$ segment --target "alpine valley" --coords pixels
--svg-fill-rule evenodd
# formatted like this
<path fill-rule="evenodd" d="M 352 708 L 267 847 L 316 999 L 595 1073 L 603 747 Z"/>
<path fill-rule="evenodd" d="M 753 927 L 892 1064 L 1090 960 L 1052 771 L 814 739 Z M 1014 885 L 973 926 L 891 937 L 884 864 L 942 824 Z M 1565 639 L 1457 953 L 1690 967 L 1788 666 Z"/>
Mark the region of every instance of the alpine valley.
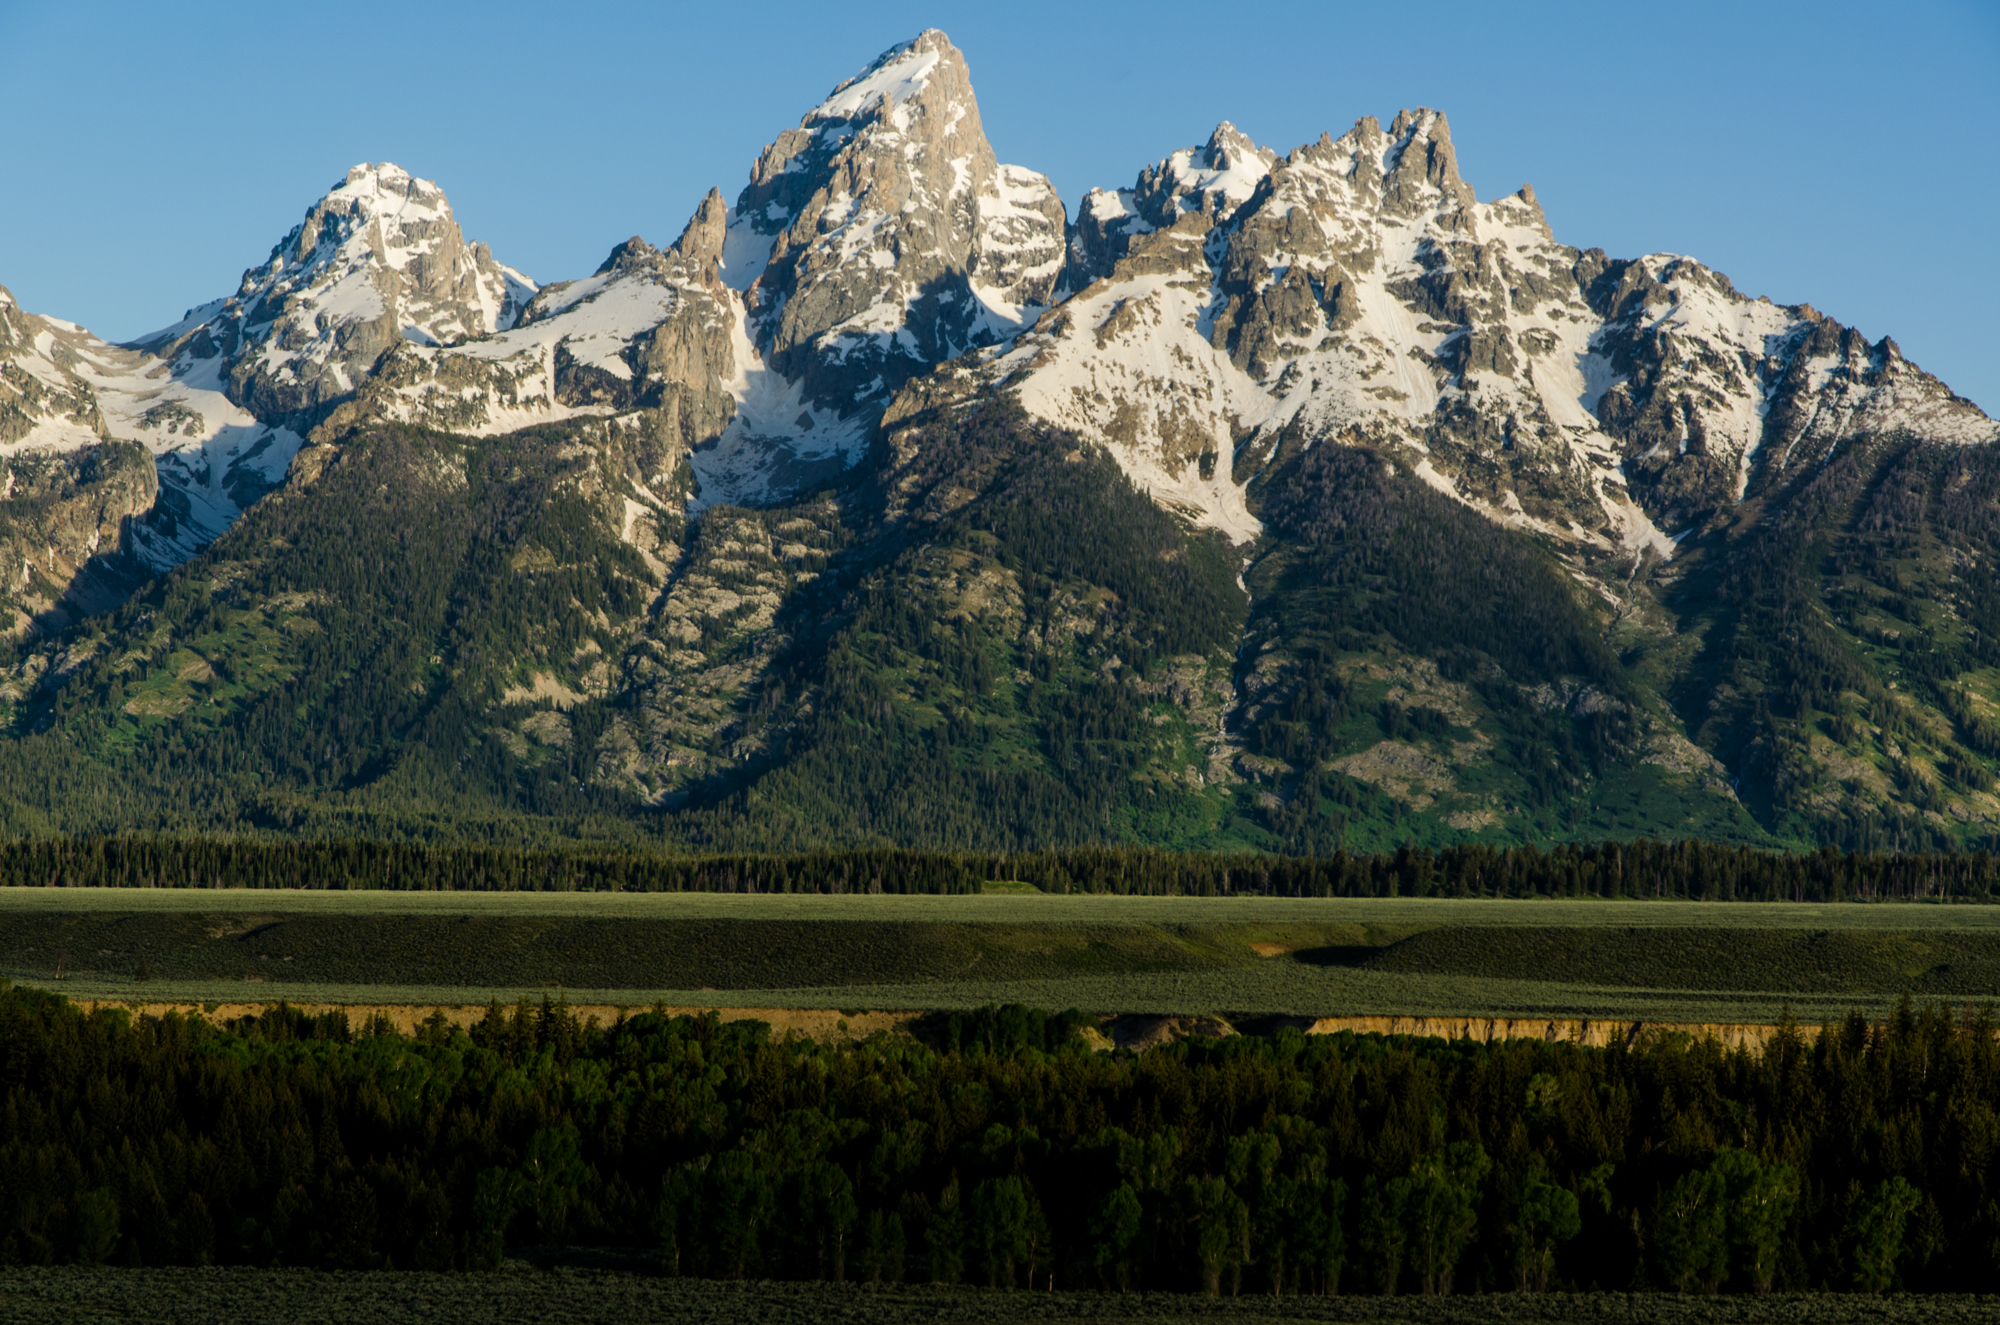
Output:
<path fill-rule="evenodd" d="M 388 163 L 354 166 L 233 289 L 153 335 L 117 346 L 0 295 L 0 833 L 234 832 L 782 850 L 883 844 L 977 850 L 1102 842 L 1291 852 L 1646 836 L 1780 846 L 1985 847 L 2000 833 L 2000 426 L 1898 352 L 1812 310 L 1751 297 L 1688 256 L 1617 258 L 1557 241 L 1530 187 L 1483 202 L 1462 178 L 1444 114 L 1413 109 L 1280 153 L 1225 125 L 1067 209 L 1042 174 L 995 160 L 962 54 L 933 30 L 880 56 L 770 143 L 733 199 L 715 190 L 664 248 L 634 236 L 585 277 L 539 285 L 466 238 L 441 189 Z"/>

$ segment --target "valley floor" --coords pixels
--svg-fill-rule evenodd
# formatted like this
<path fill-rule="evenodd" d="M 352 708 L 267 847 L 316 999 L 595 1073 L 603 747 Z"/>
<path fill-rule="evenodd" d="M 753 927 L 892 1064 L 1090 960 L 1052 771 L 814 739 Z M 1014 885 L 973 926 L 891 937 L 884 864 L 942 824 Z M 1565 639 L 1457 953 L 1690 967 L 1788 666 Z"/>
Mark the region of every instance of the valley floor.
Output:
<path fill-rule="evenodd" d="M 1314 1029 L 1615 1042 L 1642 1026 L 1678 1026 L 1748 1044 L 1789 1014 L 1807 1026 L 1885 1015 L 1902 996 L 1960 1007 L 2000 999 L 2000 908 L 1968 905 L 1082 897 L 841 897 L 686 894 L 431 893 L 0 888 L 0 979 L 141 1009 L 200 1008 L 222 1019 L 274 1002 L 350 1008 L 356 1025 L 379 1012 L 400 1026 L 439 1011 L 456 1024 L 482 1016 L 489 1003 L 560 998 L 609 1022 L 627 1008 L 722 1009 L 818 1037 L 866 1035 L 917 1014 L 1007 1003 L 1131 1018 L 1211 1017 L 1249 1030 L 1284 1022 Z"/>

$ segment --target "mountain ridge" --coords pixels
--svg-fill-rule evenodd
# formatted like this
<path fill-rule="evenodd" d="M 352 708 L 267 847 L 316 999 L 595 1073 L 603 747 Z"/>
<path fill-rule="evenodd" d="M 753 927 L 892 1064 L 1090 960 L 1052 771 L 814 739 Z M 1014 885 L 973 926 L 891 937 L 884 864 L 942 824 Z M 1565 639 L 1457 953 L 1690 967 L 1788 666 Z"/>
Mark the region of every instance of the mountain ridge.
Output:
<path fill-rule="evenodd" d="M 538 285 L 466 241 L 437 186 L 388 164 L 356 166 L 230 295 L 124 348 L 0 302 L 0 440 L 24 490 L 7 537 L 52 548 L 42 575 L 7 589 L 15 623 L 0 783 L 55 766 L 162 821 L 334 831 L 664 834 L 692 844 L 1113 840 L 1268 849 L 1687 832 L 1756 843 L 1985 843 L 2000 825 L 1991 761 L 2000 757 L 2000 619 L 1982 577 L 2000 532 L 1981 511 L 2000 428 L 1900 354 L 1805 307 L 1748 299 L 1718 273 L 1675 254 L 1623 260 L 1557 243 L 1531 187 L 1480 203 L 1438 111 L 1419 108 L 1278 154 L 1228 125 L 1065 210 L 1045 178 L 992 154 L 963 56 L 935 29 L 883 52 L 766 148 L 733 205 L 713 189 L 667 249 L 633 236 L 586 278 Z M 204 769 L 201 795 L 116 768 L 142 751 Z M 17 811 L 20 829 L 115 821 L 39 794 Z M 377 579 L 388 566 L 440 585 L 414 597 Z"/>

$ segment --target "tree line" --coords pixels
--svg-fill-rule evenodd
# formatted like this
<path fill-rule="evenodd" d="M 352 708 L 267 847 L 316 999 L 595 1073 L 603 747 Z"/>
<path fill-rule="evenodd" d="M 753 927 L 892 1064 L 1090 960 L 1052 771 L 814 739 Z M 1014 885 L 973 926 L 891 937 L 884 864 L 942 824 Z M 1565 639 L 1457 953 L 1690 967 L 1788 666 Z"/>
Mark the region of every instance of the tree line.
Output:
<path fill-rule="evenodd" d="M 0 886 L 214 888 L 350 890 L 719 892 L 807 894 L 968 894 L 997 883 L 1027 882 L 1046 892 L 1166 896 L 1557 898 L 1833 902 L 1908 901 L 1990 903 L 2000 894 L 2000 867 L 1991 853 L 1776 852 L 1701 841 L 1633 841 L 1512 847 L 1473 844 L 1369 854 L 1334 851 L 1317 857 L 1192 853 L 1133 847 L 1089 847 L 1027 852 L 937 852 L 890 848 L 772 854 L 685 855 L 607 848 L 560 849 L 358 840 L 237 839 L 166 837 L 0 840 Z"/>
<path fill-rule="evenodd" d="M 1992 1140 L 2000 1131 L 2000 1052 L 1991 1015 L 1903 1005 L 1879 1025 L 1855 1016 L 1810 1038 L 1786 1024 L 1761 1055 L 1668 1035 L 1608 1049 L 1527 1041 L 1481 1043 L 1297 1032 L 1173 1042 L 1142 1055 L 1091 1050 L 1089 1018 L 1010 1007 L 933 1017 L 916 1032 L 827 1044 L 773 1037 L 765 1024 L 640 1013 L 609 1026 L 582 1022 L 562 1003 L 498 1007 L 465 1031 L 435 1016 L 412 1034 L 280 1006 L 220 1028 L 201 1020 L 82 1010 L 55 995 L 0 986 L 0 1263 L 237 1264 L 446 1269 L 492 1267 L 521 1245 L 656 1247 L 661 1274 L 1279 1294 L 1578 1290 L 1753 1291 L 1800 1289 L 1994 1291 L 2000 1284 L 2000 1204 L 1993 1189 Z"/>

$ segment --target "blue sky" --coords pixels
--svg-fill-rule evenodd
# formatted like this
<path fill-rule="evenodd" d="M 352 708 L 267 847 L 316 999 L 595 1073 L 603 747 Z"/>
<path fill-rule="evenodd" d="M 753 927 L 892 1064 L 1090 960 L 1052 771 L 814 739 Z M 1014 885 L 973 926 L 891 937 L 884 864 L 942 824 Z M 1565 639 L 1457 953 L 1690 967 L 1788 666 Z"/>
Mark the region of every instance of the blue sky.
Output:
<path fill-rule="evenodd" d="M 137 335 L 232 289 L 352 162 L 390 159 L 444 186 L 467 234 L 541 281 L 585 274 L 628 234 L 669 242 L 711 184 L 733 199 L 760 148 L 879 51 L 927 26 L 943 27 L 968 55 L 986 127 L 1002 159 L 1048 173 L 1071 208 L 1089 186 L 1127 184 L 1141 167 L 1229 120 L 1278 151 L 1409 105 L 1448 111 L 1463 172 L 1483 200 L 1533 182 L 1559 239 L 1623 256 L 1664 250 L 1696 255 L 1750 294 L 1811 304 L 1873 337 L 1892 334 L 1910 357 L 2000 415 L 2000 364 L 1992 331 L 2000 290 L 2000 2 L 1792 4 L 1079 4 L 761 4 L 754 6 L 348 0 L 324 5 L 0 2 L 0 80 L 8 115 L 0 140 L 0 279 L 29 309 L 75 319 L 112 338 Z"/>

